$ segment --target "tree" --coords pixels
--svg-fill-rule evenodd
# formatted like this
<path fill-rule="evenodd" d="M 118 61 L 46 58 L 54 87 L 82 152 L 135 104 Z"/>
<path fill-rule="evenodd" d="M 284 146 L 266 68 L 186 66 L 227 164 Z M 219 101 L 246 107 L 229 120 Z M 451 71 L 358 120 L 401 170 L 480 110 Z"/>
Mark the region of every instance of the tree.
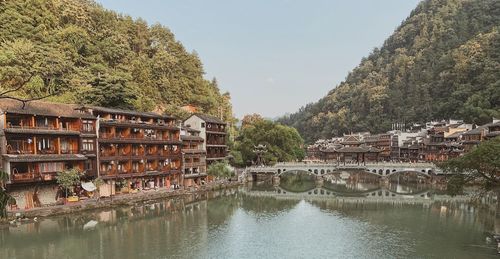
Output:
<path fill-rule="evenodd" d="M 320 138 L 329 138 L 356 131 L 369 131 L 373 133 L 380 133 L 391 130 L 391 123 L 420 123 L 435 119 L 461 118 L 467 123 L 484 124 L 496 117 L 500 117 L 500 58 L 500 17 L 499 12 L 500 2 L 493 0 L 472 0 L 468 1 L 446 0 L 424 0 L 419 4 L 380 48 L 376 48 L 369 56 L 362 59 L 359 64 L 347 75 L 346 79 L 317 102 L 306 105 L 293 114 L 281 118 L 279 122 L 296 128 L 308 144 Z"/>
<path fill-rule="evenodd" d="M 259 114 L 254 113 L 254 114 L 249 115 L 245 115 L 242 120 L 241 128 L 243 129 L 256 123 L 264 120 L 264 118 Z"/>
<path fill-rule="evenodd" d="M 216 179 L 223 178 L 231 177 L 233 172 L 232 171 L 229 167 L 229 166 L 226 161 L 222 161 L 220 162 L 216 162 L 210 165 L 207 170 L 207 174 L 212 176 L 216 178 Z"/>
<path fill-rule="evenodd" d="M 230 125 L 234 124 L 229 94 L 221 92 L 216 82 L 205 79 L 203 65 L 196 53 L 187 51 L 168 28 L 159 24 L 149 26 L 143 19 L 136 19 L 107 10 L 92 1 L 68 0 L 51 0 L 41 1 L 20 0 L 16 1 L 1 1 L 0 8 L 0 43 L 0 99 L 9 98 L 24 101 L 46 97 L 48 101 L 89 104 L 146 111 L 165 112 L 177 111 L 179 107 L 189 104 L 197 106 L 201 112 L 223 118 Z"/>
<path fill-rule="evenodd" d="M 15 199 L 10 195 L 9 195 L 4 187 L 5 182 L 7 181 L 9 176 L 6 172 L 2 171 L 0 171 L 0 218 L 6 218 L 7 216 L 7 206 L 15 203 Z"/>
<path fill-rule="evenodd" d="M 261 158 L 263 163 L 289 162 L 287 161 L 302 160 L 306 154 L 303 148 L 303 139 L 297 131 L 296 129 L 277 123 L 267 120 L 259 119 L 245 125 L 246 126 L 240 130 L 239 135 L 233 149 L 240 152 L 244 163 L 248 165 L 256 162 L 257 157 L 255 153 L 255 147 L 262 145 L 266 146 L 267 152 L 263 153 Z"/>
<path fill-rule="evenodd" d="M 462 193 L 465 185 L 473 183 L 479 184 L 483 192 L 494 190 L 499 190 L 500 184 L 500 137 L 496 137 L 496 138 L 482 142 L 478 147 L 460 157 L 449 160 L 439 165 L 443 170 L 454 175 L 447 181 L 448 190 L 451 195 L 456 195 Z"/>
<path fill-rule="evenodd" d="M 80 183 L 80 178 L 82 174 L 77 168 L 73 168 L 62 172 L 58 172 L 56 178 L 58 184 L 65 190 L 65 195 L 67 199 L 68 196 L 68 190 L 69 190 L 79 183 Z"/>

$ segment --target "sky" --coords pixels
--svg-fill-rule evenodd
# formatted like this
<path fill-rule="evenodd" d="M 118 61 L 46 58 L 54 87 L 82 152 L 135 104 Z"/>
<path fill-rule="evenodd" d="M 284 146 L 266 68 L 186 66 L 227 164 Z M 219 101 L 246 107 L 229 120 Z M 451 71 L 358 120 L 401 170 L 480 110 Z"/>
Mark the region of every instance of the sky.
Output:
<path fill-rule="evenodd" d="M 292 113 L 308 103 L 317 101 L 342 81 L 355 66 L 376 47 L 380 47 L 384 41 L 410 13 L 417 5 L 419 0 L 245 0 L 96 0 L 108 9 L 137 18 L 142 18 L 150 24 L 159 23 L 168 27 L 189 51 L 195 50 L 203 63 L 207 79 L 217 78 L 221 91 L 231 93 L 234 115 L 239 118 L 247 114 L 257 113 L 269 118 L 274 118 L 288 113 Z"/>

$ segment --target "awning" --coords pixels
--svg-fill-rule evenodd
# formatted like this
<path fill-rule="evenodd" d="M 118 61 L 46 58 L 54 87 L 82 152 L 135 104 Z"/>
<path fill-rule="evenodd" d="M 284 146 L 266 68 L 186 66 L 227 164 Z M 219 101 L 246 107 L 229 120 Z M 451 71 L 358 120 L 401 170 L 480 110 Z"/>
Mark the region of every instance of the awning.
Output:
<path fill-rule="evenodd" d="M 91 182 L 83 182 L 81 185 L 84 190 L 91 192 L 96 190 L 97 189 L 95 185 Z"/>

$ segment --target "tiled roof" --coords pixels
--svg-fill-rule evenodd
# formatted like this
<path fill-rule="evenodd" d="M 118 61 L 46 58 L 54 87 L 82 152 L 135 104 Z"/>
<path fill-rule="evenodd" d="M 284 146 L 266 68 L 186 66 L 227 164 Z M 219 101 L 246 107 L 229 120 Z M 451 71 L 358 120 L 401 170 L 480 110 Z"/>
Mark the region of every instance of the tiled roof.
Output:
<path fill-rule="evenodd" d="M 82 112 L 78 110 L 79 106 L 72 104 L 65 104 L 48 102 L 40 101 L 33 101 L 27 102 L 23 109 L 21 102 L 9 99 L 2 99 L 0 103 L 0 111 L 5 113 L 26 114 L 32 114 L 46 116 L 62 117 L 75 118 L 79 118 L 96 119 L 92 114 Z"/>
<path fill-rule="evenodd" d="M 361 146 L 357 147 L 343 147 L 339 148 L 331 147 L 321 150 L 323 152 L 329 152 L 348 153 L 376 153 L 381 152 L 381 150 L 370 146 Z"/>
<path fill-rule="evenodd" d="M 462 131 L 460 132 L 456 132 L 450 135 L 449 135 L 446 137 L 444 138 L 457 138 L 461 136 L 464 132 Z"/>
<path fill-rule="evenodd" d="M 133 116 L 137 116 L 154 118 L 169 119 L 175 119 L 175 117 L 168 115 L 163 115 L 151 112 L 141 112 L 130 110 L 118 109 L 114 108 L 110 108 L 95 106 L 84 106 L 81 108 L 89 108 L 95 111 L 114 114 L 128 115 Z"/>
<path fill-rule="evenodd" d="M 198 117 L 206 122 L 220 124 L 225 124 L 227 123 L 218 118 L 210 115 L 197 113 L 192 115 Z"/>
<path fill-rule="evenodd" d="M 204 141 L 204 139 L 202 137 L 198 136 L 185 135 L 181 135 L 181 140 L 187 140 L 200 141 Z"/>
<path fill-rule="evenodd" d="M 481 133 L 481 132 L 484 128 L 484 126 L 480 126 L 482 127 L 478 127 L 474 129 L 464 132 L 463 135 L 476 135 Z"/>

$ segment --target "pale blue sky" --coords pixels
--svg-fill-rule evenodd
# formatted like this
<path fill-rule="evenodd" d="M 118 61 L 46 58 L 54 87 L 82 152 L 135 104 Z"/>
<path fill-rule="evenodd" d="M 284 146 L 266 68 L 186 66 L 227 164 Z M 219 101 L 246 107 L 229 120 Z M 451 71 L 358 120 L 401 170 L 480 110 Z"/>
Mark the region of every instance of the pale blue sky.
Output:
<path fill-rule="evenodd" d="M 362 57 L 367 56 L 374 47 L 380 47 L 384 41 L 410 13 L 420 0 L 317 0 L 311 1 L 285 0 L 143 0 L 96 0 L 106 8 L 130 15 L 135 18 L 141 17 L 151 24 L 160 23 L 170 28 L 187 49 L 197 51 L 204 65 L 207 78 L 217 77 L 221 90 L 231 92 L 235 116 L 241 118 L 244 114 L 259 113 L 266 117 L 273 117 L 296 111 L 302 106 L 310 102 L 317 101 L 346 77 L 347 73 L 359 63 Z"/>

